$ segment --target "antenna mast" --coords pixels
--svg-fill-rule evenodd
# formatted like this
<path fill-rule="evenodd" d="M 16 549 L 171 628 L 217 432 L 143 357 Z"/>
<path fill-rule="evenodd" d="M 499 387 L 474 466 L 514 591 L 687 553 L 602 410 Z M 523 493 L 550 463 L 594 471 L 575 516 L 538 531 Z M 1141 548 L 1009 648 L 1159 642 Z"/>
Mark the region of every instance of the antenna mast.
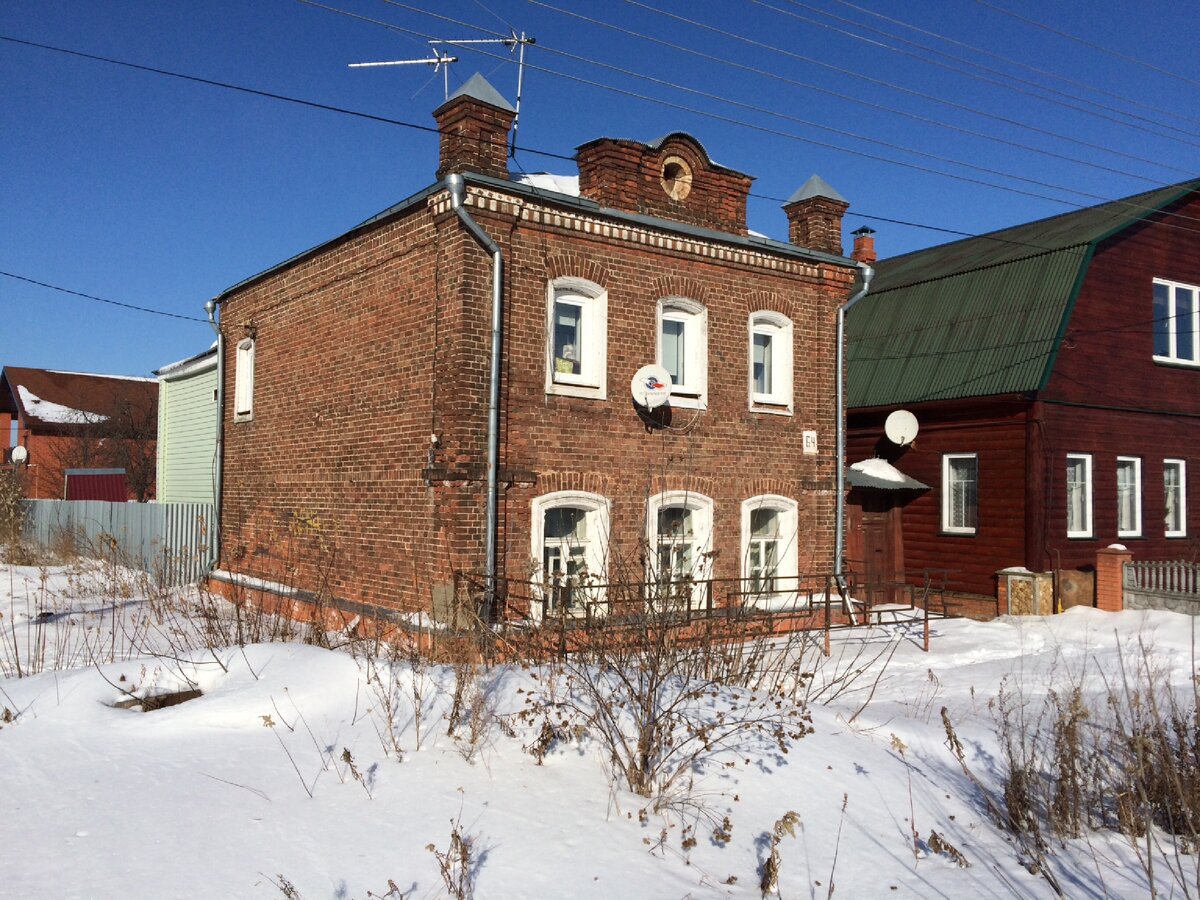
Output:
<path fill-rule="evenodd" d="M 432 65 L 436 74 L 438 68 L 442 67 L 444 79 L 444 99 L 448 99 L 448 77 L 450 64 L 459 61 L 458 57 L 439 53 L 436 47 L 432 50 L 433 54 L 433 59 L 422 59 L 391 61 L 369 62 L 347 64 L 350 68 L 416 65 Z"/>
<path fill-rule="evenodd" d="M 460 46 L 482 44 L 494 45 L 498 44 L 509 48 L 510 54 L 514 49 L 518 49 L 518 74 L 516 99 L 511 142 L 509 149 L 509 158 L 515 157 L 517 135 L 520 114 L 525 56 L 525 47 L 536 44 L 536 39 L 522 31 L 519 36 L 514 29 L 509 38 L 499 39 L 441 40 L 433 40 L 429 42 L 436 56 L 438 45 Z"/>

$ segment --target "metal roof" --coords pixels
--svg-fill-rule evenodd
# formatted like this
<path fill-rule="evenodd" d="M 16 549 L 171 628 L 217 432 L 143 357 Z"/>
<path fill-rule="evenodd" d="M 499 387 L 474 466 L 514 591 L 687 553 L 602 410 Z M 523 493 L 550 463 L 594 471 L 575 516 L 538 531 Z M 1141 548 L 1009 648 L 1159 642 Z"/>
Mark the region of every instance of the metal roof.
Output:
<path fill-rule="evenodd" d="M 1098 242 L 1138 222 L 1200 188 L 1200 179 L 879 262 L 871 292 L 847 314 L 847 406 L 854 408 L 1039 390 L 1044 385 L 1092 254 Z"/>

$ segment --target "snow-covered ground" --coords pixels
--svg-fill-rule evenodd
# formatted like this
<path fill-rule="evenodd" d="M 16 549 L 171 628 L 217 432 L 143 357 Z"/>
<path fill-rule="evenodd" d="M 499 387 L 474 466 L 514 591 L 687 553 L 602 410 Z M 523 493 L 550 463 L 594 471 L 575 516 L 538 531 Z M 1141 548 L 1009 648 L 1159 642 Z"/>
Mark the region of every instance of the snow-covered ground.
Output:
<path fill-rule="evenodd" d="M 470 841 L 468 884 L 477 898 L 757 898 L 776 823 L 793 810 L 799 822 L 778 829 L 779 897 L 1053 897 L 1049 879 L 1030 871 L 1031 849 L 1000 828 L 986 805 L 1002 798 L 1002 756 L 995 729 L 997 691 L 1039 702 L 1049 688 L 1083 684 L 1086 692 L 1118 683 L 1122 663 L 1133 680 L 1144 657 L 1194 705 L 1195 620 L 1175 614 L 1075 610 L 1052 618 L 934 621 L 931 652 L 923 653 L 916 624 L 838 631 L 830 660 L 813 662 L 817 684 L 874 662 L 829 703 L 811 705 L 813 734 L 787 743 L 787 751 L 723 750 L 665 810 L 613 783 L 600 744 L 582 735 L 553 742 L 541 763 L 533 753 L 541 723 L 518 713 L 555 677 L 549 670 L 499 666 L 472 675 L 486 699 L 483 732 L 447 733 L 455 670 L 366 659 L 363 654 L 281 642 L 208 650 L 195 640 L 193 622 L 163 612 L 174 601 L 111 572 L 0 566 L 0 896 L 15 898 L 447 897 L 438 859 L 451 853 L 453 829 Z M 1077 840 L 1048 840 L 1045 865 L 1068 897 L 1197 897 L 1196 856 L 1175 854 L 1169 836 L 1157 831 L 1136 845 L 1113 831 L 1090 831 Z M 149 713 L 113 705 L 136 697 L 194 686 L 202 695 Z M 951 751 L 941 713 L 943 707 L 957 734 L 972 779 Z M 729 691 L 720 701 L 737 707 L 746 699 Z M 951 847 L 929 847 L 933 831 Z"/>

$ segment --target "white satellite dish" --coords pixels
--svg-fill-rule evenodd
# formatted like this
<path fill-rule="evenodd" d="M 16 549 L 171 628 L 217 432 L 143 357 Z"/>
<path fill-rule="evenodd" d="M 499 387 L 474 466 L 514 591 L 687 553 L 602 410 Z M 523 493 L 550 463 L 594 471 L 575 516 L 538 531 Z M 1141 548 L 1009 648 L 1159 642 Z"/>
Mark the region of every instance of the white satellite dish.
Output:
<path fill-rule="evenodd" d="M 664 367 L 656 364 L 649 364 L 638 369 L 631 380 L 631 394 L 634 402 L 638 405 L 650 410 L 663 406 L 669 401 L 672 385 L 670 375 Z"/>
<path fill-rule="evenodd" d="M 911 443 L 917 435 L 919 427 L 916 417 L 911 412 L 902 409 L 892 412 L 886 419 L 884 428 L 886 436 L 891 442 L 900 446 L 906 446 Z"/>
<path fill-rule="evenodd" d="M 23 464 L 28 458 L 28 452 L 26 448 L 22 446 L 17 446 L 12 449 L 10 456 L 12 462 L 18 465 Z"/>

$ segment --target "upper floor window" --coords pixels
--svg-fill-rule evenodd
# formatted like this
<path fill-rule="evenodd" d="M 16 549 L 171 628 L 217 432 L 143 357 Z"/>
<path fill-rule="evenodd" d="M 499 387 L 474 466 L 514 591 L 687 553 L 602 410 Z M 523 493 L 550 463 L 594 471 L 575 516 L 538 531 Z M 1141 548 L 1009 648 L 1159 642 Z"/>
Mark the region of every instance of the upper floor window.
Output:
<path fill-rule="evenodd" d="M 1117 537 L 1136 537 L 1142 534 L 1141 489 L 1141 460 L 1134 457 L 1117 457 L 1117 478 L 1118 514 Z"/>
<path fill-rule="evenodd" d="M 943 455 L 942 500 L 942 531 L 955 534 L 976 534 L 978 521 L 978 459 L 975 453 L 956 453 Z"/>
<path fill-rule="evenodd" d="M 607 293 L 599 286 L 583 279 L 564 277 L 550 282 L 547 297 L 547 360 L 545 388 L 547 393 L 602 399 L 606 398 L 607 320 Z"/>
<path fill-rule="evenodd" d="M 758 312 L 751 315 L 749 326 L 749 381 L 751 407 L 759 410 L 787 414 L 793 411 L 792 359 L 793 353 L 793 327 L 791 321 L 780 314 L 768 312 Z"/>
<path fill-rule="evenodd" d="M 658 362 L 670 373 L 672 381 L 671 402 L 675 406 L 704 408 L 707 402 L 707 310 L 696 302 L 682 298 L 666 298 L 658 303 Z"/>
<path fill-rule="evenodd" d="M 1154 357 L 1158 361 L 1200 365 L 1200 287 L 1158 279 L 1153 280 Z"/>
<path fill-rule="evenodd" d="M 253 419 L 254 376 L 255 360 L 255 339 L 246 338 L 237 344 L 235 364 L 234 413 L 234 422 Z"/>
<path fill-rule="evenodd" d="M 531 550 L 538 576 L 535 580 L 543 602 L 533 610 L 535 617 L 542 613 L 567 614 L 603 613 L 605 566 L 609 527 L 609 503 L 604 497 L 584 492 L 562 491 L 536 498 L 532 504 Z"/>
<path fill-rule="evenodd" d="M 743 592 L 754 597 L 772 596 L 796 590 L 798 555 L 798 506 L 794 500 L 774 495 L 763 495 L 743 501 L 742 508 L 743 557 Z"/>
<path fill-rule="evenodd" d="M 689 603 L 696 608 L 704 603 L 707 585 L 703 584 L 711 575 L 713 501 L 704 495 L 683 491 L 668 491 L 651 498 L 648 504 L 648 581 L 660 592 L 648 598 L 654 611 L 662 611 L 676 605 Z"/>
<path fill-rule="evenodd" d="M 1164 463 L 1165 537 L 1186 537 L 1186 462 L 1181 459 L 1166 459 Z"/>
<path fill-rule="evenodd" d="M 1092 457 L 1088 454 L 1068 454 L 1066 458 L 1066 490 L 1067 536 L 1073 538 L 1088 538 L 1093 536 L 1092 515 Z"/>

